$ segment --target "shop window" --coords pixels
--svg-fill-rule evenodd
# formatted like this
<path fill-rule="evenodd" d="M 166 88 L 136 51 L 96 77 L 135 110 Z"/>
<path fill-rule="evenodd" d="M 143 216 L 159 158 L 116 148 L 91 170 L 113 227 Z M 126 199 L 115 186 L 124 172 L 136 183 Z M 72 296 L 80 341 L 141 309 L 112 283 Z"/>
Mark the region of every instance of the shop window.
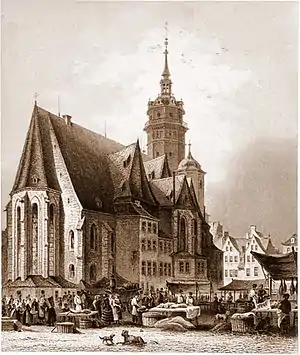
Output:
<path fill-rule="evenodd" d="M 153 223 L 153 232 L 155 235 L 157 231 L 157 227 L 156 223 Z"/>
<path fill-rule="evenodd" d="M 190 273 L 190 264 L 191 263 L 187 262 L 185 264 L 185 271 L 186 273 Z"/>
<path fill-rule="evenodd" d="M 141 242 L 141 250 L 144 251 L 146 250 L 146 243 L 145 239 L 142 239 Z"/>
<path fill-rule="evenodd" d="M 168 276 L 171 276 L 171 265 L 169 262 L 168 267 Z"/>
<path fill-rule="evenodd" d="M 183 273 L 184 271 L 184 263 L 183 262 L 179 262 L 179 269 L 180 273 Z"/>
<path fill-rule="evenodd" d="M 163 264 L 164 263 L 160 262 L 159 267 L 159 272 L 160 276 L 163 276 Z"/>
<path fill-rule="evenodd" d="M 164 243 L 161 239 L 159 242 L 159 251 L 162 252 L 163 252 L 164 248 Z"/>
<path fill-rule="evenodd" d="M 152 272 L 152 268 L 151 261 L 148 261 L 147 264 L 147 275 L 150 276 L 151 276 Z"/>
<path fill-rule="evenodd" d="M 145 261 L 142 261 L 142 266 L 141 271 L 142 275 L 146 275 L 146 265 Z"/>
<path fill-rule="evenodd" d="M 152 273 L 153 276 L 156 276 L 157 270 L 157 266 L 156 262 L 153 262 Z"/>
<path fill-rule="evenodd" d="M 156 240 L 153 240 L 153 244 L 152 247 L 154 252 L 158 251 L 157 250 L 157 244 Z"/>
<path fill-rule="evenodd" d="M 167 263 L 164 263 L 164 276 L 167 276 Z"/>

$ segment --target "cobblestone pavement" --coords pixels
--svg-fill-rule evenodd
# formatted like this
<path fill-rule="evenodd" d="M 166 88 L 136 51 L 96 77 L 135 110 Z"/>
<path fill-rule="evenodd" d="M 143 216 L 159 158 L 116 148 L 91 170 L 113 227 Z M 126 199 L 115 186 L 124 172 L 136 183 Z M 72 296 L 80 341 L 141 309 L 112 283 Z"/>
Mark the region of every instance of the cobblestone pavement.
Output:
<path fill-rule="evenodd" d="M 111 327 L 103 329 L 90 329 L 82 330 L 82 334 L 64 334 L 52 332 L 53 327 L 37 326 L 33 326 L 28 330 L 20 332 L 1 332 L 1 339 L 2 351 L 24 351 L 28 352 L 47 351 L 117 351 L 172 352 L 201 352 L 236 353 L 281 353 L 288 354 L 297 352 L 297 337 L 291 337 L 270 336 L 262 335 L 242 335 L 222 334 L 214 334 L 207 331 L 191 331 L 184 333 L 178 333 L 150 328 L 145 328 L 141 329 L 137 327 L 121 327 L 115 328 Z M 116 343 L 123 341 L 121 334 L 122 329 L 128 329 L 131 334 L 142 336 L 147 343 L 144 347 L 125 346 L 120 344 L 112 346 L 103 345 L 99 337 L 105 335 L 116 334 L 114 339 Z"/>

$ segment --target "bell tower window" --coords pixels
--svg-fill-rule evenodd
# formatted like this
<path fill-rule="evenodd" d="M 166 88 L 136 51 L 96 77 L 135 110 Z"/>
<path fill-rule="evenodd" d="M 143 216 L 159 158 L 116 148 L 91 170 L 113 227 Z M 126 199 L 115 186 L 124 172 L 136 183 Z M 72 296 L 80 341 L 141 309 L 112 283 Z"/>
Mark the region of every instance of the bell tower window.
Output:
<path fill-rule="evenodd" d="M 178 247 L 179 251 L 186 251 L 186 223 L 184 218 L 181 218 L 180 221 L 179 239 L 179 245 Z"/>

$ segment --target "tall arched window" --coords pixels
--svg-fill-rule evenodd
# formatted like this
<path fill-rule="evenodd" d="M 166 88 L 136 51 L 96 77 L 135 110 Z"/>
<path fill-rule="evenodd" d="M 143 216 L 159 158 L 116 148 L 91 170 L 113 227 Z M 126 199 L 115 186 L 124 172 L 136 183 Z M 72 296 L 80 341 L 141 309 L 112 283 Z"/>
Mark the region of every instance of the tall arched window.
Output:
<path fill-rule="evenodd" d="M 75 276 L 75 268 L 73 264 L 70 264 L 69 267 L 69 278 L 72 278 L 72 280 Z"/>
<path fill-rule="evenodd" d="M 48 237 L 49 245 L 49 254 L 48 263 L 49 271 L 52 275 L 54 272 L 54 262 L 55 256 L 54 258 L 55 252 L 54 248 L 55 232 L 55 211 L 54 204 L 50 204 L 49 209 L 49 239 Z"/>
<path fill-rule="evenodd" d="M 194 248 L 194 252 L 197 253 L 198 251 L 198 227 L 196 219 L 193 219 L 192 222 L 192 230 L 193 236 Z"/>
<path fill-rule="evenodd" d="M 90 247 L 92 250 L 96 250 L 97 246 L 96 240 L 97 238 L 97 232 L 95 224 L 92 224 L 90 231 Z"/>
<path fill-rule="evenodd" d="M 179 251 L 185 251 L 186 249 L 186 223 L 184 218 L 181 218 L 180 221 L 179 239 Z"/>
<path fill-rule="evenodd" d="M 74 243 L 75 245 L 74 236 L 74 232 L 71 230 L 69 233 L 70 248 L 72 251 L 74 248 Z"/>
<path fill-rule="evenodd" d="M 96 281 L 96 268 L 95 264 L 91 264 L 90 269 L 90 281 Z"/>
<path fill-rule="evenodd" d="M 111 253 L 114 254 L 115 254 L 116 250 L 116 247 L 115 234 L 113 233 L 110 234 L 111 244 Z"/>
<path fill-rule="evenodd" d="M 51 204 L 49 210 L 49 218 L 50 224 L 53 224 L 54 222 L 54 206 L 55 205 Z"/>
<path fill-rule="evenodd" d="M 35 274 L 38 270 L 38 207 L 37 203 L 33 203 L 32 206 L 32 217 L 31 221 L 32 227 L 32 241 L 31 260 L 31 271 Z"/>
<path fill-rule="evenodd" d="M 17 246 L 17 271 L 18 275 L 16 276 L 20 276 L 20 267 L 21 259 L 20 255 L 21 255 L 20 251 L 21 245 L 21 208 L 19 207 L 17 207 L 16 220 L 16 228 Z"/>

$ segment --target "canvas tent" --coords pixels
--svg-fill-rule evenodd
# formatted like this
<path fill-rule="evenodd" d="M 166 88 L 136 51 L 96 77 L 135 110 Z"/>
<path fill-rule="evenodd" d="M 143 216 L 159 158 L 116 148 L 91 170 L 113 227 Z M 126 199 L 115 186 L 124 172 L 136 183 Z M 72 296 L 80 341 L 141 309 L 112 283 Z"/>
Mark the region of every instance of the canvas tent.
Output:
<path fill-rule="evenodd" d="M 273 280 L 289 280 L 297 278 L 297 252 L 292 252 L 287 254 L 281 255 L 270 255 L 258 253 L 252 251 L 251 253 L 257 260 L 260 264 L 266 271 L 270 275 Z"/>

